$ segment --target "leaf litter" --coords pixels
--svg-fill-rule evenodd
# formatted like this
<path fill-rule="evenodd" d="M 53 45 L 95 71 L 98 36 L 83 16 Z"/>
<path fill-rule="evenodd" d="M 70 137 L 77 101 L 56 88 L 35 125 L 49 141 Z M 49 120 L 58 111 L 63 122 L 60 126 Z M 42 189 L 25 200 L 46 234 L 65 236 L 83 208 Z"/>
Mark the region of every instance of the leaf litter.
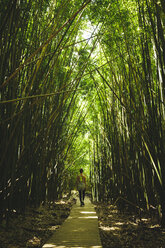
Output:
<path fill-rule="evenodd" d="M 39 248 L 43 246 L 43 245 L 56 229 L 58 229 L 68 216 L 69 216 L 71 208 L 75 201 L 74 197 L 69 199 L 65 199 L 49 203 L 42 205 L 38 208 L 28 208 L 25 213 L 26 214 L 21 215 L 14 211 L 9 223 L 7 228 L 4 220 L 0 225 L 0 248 Z"/>
<path fill-rule="evenodd" d="M 141 248 L 145 247 L 150 248 L 165 248 L 165 229 L 161 228 L 158 218 L 151 217 L 149 213 L 144 213 L 140 214 L 140 215 L 136 213 L 122 212 L 118 210 L 117 206 L 101 203 L 96 205 L 96 209 L 98 216 L 99 226 L 99 230 L 102 244 L 103 248 Z"/>

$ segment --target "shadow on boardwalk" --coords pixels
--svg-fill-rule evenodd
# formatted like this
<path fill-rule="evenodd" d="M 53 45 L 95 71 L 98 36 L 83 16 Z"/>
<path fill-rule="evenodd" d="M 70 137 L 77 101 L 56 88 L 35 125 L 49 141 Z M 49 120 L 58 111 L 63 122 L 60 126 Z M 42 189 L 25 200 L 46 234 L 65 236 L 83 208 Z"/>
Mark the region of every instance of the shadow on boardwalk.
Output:
<path fill-rule="evenodd" d="M 68 218 L 63 224 L 54 234 L 47 242 L 48 243 L 44 244 L 43 248 L 51 248 L 55 247 L 62 248 L 72 247 L 83 248 L 100 248 L 102 247 L 99 234 L 98 225 L 98 218 L 96 214 L 96 212 L 93 205 L 87 197 L 85 200 L 85 206 L 81 207 L 79 205 L 79 201 L 74 205 Z"/>

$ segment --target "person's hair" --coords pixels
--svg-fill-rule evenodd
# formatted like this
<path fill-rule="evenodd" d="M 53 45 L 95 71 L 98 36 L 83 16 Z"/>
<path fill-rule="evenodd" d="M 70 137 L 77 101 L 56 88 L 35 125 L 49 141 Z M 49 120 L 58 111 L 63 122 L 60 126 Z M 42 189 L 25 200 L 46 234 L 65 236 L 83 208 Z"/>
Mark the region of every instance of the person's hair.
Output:
<path fill-rule="evenodd" d="M 83 173 L 83 169 L 81 167 L 80 172 L 81 173 Z"/>

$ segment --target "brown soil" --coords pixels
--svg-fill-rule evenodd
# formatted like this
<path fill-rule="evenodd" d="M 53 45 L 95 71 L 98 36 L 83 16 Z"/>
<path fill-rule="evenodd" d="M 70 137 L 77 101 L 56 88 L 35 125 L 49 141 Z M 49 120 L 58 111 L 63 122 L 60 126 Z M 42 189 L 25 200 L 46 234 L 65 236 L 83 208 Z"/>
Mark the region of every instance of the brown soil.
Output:
<path fill-rule="evenodd" d="M 152 248 L 165 248 L 165 229 L 161 228 L 158 222 L 158 218 L 151 218 L 148 213 L 142 213 L 140 217 L 138 214 L 131 214 L 128 212 L 123 213 L 119 212 L 116 206 L 105 204 L 96 204 L 96 208 L 98 216 L 100 236 L 103 248 Z M 17 213 L 13 213 L 13 217 L 11 218 L 9 227 L 7 229 L 4 222 L 0 224 L 0 248 L 40 248 L 53 233 L 64 221 L 70 213 L 70 210 L 76 199 L 73 198 L 69 200 L 65 199 L 42 206 L 36 209 L 32 208 L 29 208 L 24 215 L 17 215 Z"/>
<path fill-rule="evenodd" d="M 71 208 L 75 200 L 73 197 L 71 200 L 65 199 L 47 204 L 36 209 L 34 208 L 29 208 L 24 215 L 19 215 L 15 212 L 13 212 L 13 215 L 10 221 L 9 227 L 7 229 L 4 221 L 0 225 L 0 248 L 26 248 L 24 247 L 30 248 L 34 247 L 37 248 L 42 247 L 46 241 L 53 233 L 56 229 L 60 227 L 60 226 L 68 216 Z"/>
<path fill-rule="evenodd" d="M 165 248 L 165 229 L 161 228 L 158 222 L 158 220 L 155 216 L 151 218 L 149 213 L 141 213 L 141 217 L 137 214 L 122 213 L 118 211 L 117 207 L 112 205 L 102 204 L 97 204 L 96 209 L 98 214 L 99 224 L 100 235 L 103 248 L 144 248 L 142 247 L 149 248 Z"/>

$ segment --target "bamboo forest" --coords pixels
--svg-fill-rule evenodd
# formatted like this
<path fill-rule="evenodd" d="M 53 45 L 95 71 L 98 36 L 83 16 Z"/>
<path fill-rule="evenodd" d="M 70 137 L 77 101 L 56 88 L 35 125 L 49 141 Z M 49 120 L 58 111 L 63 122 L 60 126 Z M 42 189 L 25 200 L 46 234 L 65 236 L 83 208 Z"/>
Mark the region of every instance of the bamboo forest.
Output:
<path fill-rule="evenodd" d="M 2 226 L 8 226 L 12 220 L 13 213 L 22 214 L 30 207 L 38 207 L 42 204 L 59 200 L 76 189 L 76 177 L 82 167 L 87 179 L 87 190 L 93 202 L 116 205 L 120 211 L 150 212 L 158 216 L 160 227 L 165 228 L 165 4 L 164 0 L 21 0 L 0 0 L 0 7 L 0 155 L 0 222 Z"/>

